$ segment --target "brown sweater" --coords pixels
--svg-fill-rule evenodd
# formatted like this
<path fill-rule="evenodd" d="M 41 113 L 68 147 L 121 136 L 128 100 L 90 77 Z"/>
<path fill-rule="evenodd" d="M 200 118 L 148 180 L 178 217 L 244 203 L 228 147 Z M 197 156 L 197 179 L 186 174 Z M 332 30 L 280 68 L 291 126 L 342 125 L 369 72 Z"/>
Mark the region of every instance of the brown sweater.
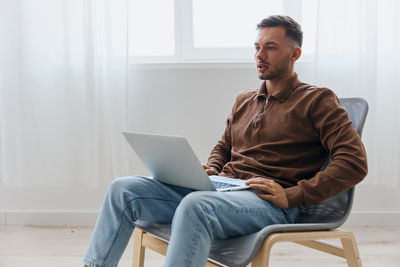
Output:
<path fill-rule="evenodd" d="M 367 161 L 365 149 L 358 134 L 351 124 L 346 112 L 340 105 L 337 97 L 330 89 L 317 87 L 299 82 L 296 74 L 289 86 L 268 97 L 265 81 L 258 90 L 248 90 L 239 94 L 233 107 L 232 112 L 228 117 L 225 132 L 211 153 L 207 165 L 218 172 L 222 176 L 243 179 L 261 177 L 274 180 L 284 187 L 290 208 L 301 206 L 308 206 L 333 196 L 352 187 L 363 179 L 367 173 Z M 319 171 L 329 154 L 333 160 L 324 171 Z"/>

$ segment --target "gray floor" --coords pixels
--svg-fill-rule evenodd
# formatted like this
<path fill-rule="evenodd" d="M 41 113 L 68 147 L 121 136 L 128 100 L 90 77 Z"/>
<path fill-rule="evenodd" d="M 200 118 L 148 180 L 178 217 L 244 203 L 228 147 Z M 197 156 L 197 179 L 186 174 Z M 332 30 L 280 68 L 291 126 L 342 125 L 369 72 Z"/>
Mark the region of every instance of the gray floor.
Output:
<path fill-rule="evenodd" d="M 0 225 L 0 267 L 48 267 L 52 266 L 61 267 L 82 266 L 81 262 L 93 228 L 89 227 L 54 227 L 20 226 Z M 400 226 L 398 227 L 359 227 L 345 228 L 354 232 L 359 246 L 360 253 L 362 258 L 363 266 L 380 267 L 400 267 Z M 270 267 L 287 266 L 306 267 L 321 266 L 326 267 L 347 266 L 345 260 L 300 246 L 295 244 L 283 243 L 275 246 L 272 250 Z M 149 250 L 146 254 L 145 266 L 152 267 L 162 266 L 163 257 Z M 124 267 L 131 267 L 132 247 L 132 241 L 125 252 L 119 266 Z"/>

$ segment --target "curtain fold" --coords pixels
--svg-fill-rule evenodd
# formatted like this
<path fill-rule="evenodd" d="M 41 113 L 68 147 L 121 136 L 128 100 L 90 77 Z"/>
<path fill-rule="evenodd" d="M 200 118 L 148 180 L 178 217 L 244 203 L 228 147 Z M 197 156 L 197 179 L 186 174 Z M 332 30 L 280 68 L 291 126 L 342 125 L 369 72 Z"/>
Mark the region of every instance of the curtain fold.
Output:
<path fill-rule="evenodd" d="M 126 146 L 120 132 L 126 129 L 127 117 L 126 97 L 127 93 L 127 0 L 17 0 L 19 1 L 1 1 L 1 25 L 2 41 L 1 50 L 0 133 L 1 180 L 9 187 L 53 187 L 78 186 L 95 187 L 118 176 L 127 174 L 127 166 Z"/>
<path fill-rule="evenodd" d="M 398 64 L 400 60 L 400 21 L 398 17 L 400 6 L 399 0 L 351 0 L 326 0 L 318 1 L 317 42 L 315 84 L 327 86 L 334 90 L 340 97 L 362 97 L 368 100 L 370 109 L 364 131 L 363 139 L 366 146 L 369 160 L 369 176 L 362 182 L 369 185 L 393 188 L 400 186 L 400 168 L 398 164 L 400 160 L 400 114 L 398 104 L 400 97 L 399 85 L 400 81 L 400 68 Z"/>

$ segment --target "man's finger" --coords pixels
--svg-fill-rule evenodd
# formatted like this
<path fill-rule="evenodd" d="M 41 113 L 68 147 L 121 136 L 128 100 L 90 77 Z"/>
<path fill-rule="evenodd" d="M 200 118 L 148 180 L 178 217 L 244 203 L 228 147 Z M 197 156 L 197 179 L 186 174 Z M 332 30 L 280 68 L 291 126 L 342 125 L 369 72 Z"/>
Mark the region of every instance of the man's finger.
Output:
<path fill-rule="evenodd" d="M 252 178 L 246 181 L 247 186 L 248 185 L 253 184 L 269 184 L 276 183 L 273 180 L 264 178 Z"/>
<path fill-rule="evenodd" d="M 250 188 L 262 191 L 268 193 L 272 193 L 272 188 L 267 185 L 263 184 L 249 184 Z"/>
<path fill-rule="evenodd" d="M 263 181 L 263 180 L 267 180 L 264 178 L 253 178 L 246 180 L 246 183 L 259 183 Z"/>
<path fill-rule="evenodd" d="M 217 171 L 210 168 L 204 165 L 203 166 L 204 169 L 208 175 L 217 175 L 218 173 Z"/>
<path fill-rule="evenodd" d="M 272 195 L 264 194 L 257 194 L 258 197 L 262 199 L 270 202 L 281 208 L 286 209 L 288 209 L 288 202 L 286 197 L 284 198 L 280 198 L 276 196 Z"/>
<path fill-rule="evenodd" d="M 273 202 L 274 197 L 272 195 L 264 194 L 257 194 L 257 196 L 264 200 L 270 201 Z"/>

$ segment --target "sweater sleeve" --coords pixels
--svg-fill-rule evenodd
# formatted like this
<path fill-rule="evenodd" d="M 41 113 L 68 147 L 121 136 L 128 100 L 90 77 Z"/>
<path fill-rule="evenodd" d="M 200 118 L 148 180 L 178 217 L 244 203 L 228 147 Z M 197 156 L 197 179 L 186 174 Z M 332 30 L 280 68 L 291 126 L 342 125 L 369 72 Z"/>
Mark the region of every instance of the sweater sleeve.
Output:
<path fill-rule="evenodd" d="M 352 187 L 361 181 L 367 175 L 367 159 L 365 149 L 360 137 L 349 119 L 346 111 L 341 107 L 338 99 L 333 92 L 326 88 L 321 90 L 321 93 L 317 95 L 311 107 L 309 114 L 313 122 L 314 127 L 320 138 L 321 143 L 323 147 L 329 154 L 332 160 L 325 170 L 317 172 L 312 178 L 299 181 L 296 186 L 284 189 L 289 203 L 289 208 L 301 206 L 309 206 L 324 200 L 342 192 Z"/>
<path fill-rule="evenodd" d="M 246 90 L 240 93 L 239 93 L 235 100 L 231 113 L 227 117 L 225 130 L 220 139 L 212 150 L 208 159 L 207 166 L 214 170 L 219 174 L 223 169 L 226 163 L 227 163 L 231 160 L 232 140 L 232 135 L 231 128 L 234 115 L 236 111 L 238 105 L 246 98 L 246 94 L 248 94 L 251 90 Z"/>
<path fill-rule="evenodd" d="M 230 161 L 231 157 L 231 130 L 232 112 L 228 117 L 226 123 L 226 127 L 224 132 L 221 138 L 213 149 L 208 160 L 207 165 L 209 168 L 213 169 L 219 173 L 221 172 L 225 164 Z"/>

